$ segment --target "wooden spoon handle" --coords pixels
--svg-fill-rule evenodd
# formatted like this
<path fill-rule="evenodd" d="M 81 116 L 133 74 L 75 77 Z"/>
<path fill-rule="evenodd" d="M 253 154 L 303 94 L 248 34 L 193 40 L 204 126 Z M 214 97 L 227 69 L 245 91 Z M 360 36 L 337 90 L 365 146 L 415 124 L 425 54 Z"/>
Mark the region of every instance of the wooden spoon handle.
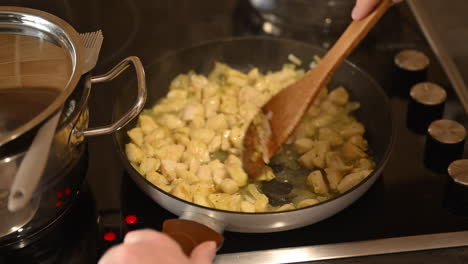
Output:
<path fill-rule="evenodd" d="M 347 28 L 333 46 L 322 59 L 319 65 L 321 70 L 328 71 L 330 77 L 341 64 L 381 18 L 392 4 L 392 0 L 382 0 L 376 9 L 364 19 L 357 21 L 353 21 Z"/>

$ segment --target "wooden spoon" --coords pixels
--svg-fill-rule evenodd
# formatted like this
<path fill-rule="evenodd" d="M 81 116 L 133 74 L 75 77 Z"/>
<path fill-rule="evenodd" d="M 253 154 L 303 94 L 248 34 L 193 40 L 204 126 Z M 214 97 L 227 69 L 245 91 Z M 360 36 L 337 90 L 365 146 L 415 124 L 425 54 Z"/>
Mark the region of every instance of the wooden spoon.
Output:
<path fill-rule="evenodd" d="M 298 124 L 313 101 L 320 93 L 322 89 L 329 81 L 334 73 L 341 64 L 380 19 L 392 4 L 392 0 L 383 0 L 375 10 L 365 18 L 359 21 L 353 21 L 323 58 L 318 65 L 311 70 L 302 78 L 277 94 L 265 104 L 248 127 L 244 138 L 243 163 L 244 169 L 250 177 L 255 179 L 262 171 L 264 166 L 269 160 L 280 148 L 287 140 Z"/>

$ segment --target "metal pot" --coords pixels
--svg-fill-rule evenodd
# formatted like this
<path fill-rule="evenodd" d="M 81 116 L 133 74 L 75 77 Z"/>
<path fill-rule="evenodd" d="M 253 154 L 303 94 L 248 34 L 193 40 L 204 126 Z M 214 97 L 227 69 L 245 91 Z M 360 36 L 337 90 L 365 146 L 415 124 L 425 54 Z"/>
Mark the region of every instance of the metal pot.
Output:
<path fill-rule="evenodd" d="M 373 173 L 352 189 L 330 200 L 305 208 L 282 212 L 248 213 L 226 211 L 200 206 L 180 199 L 151 184 L 134 169 L 128 161 L 125 152 L 125 144 L 130 141 L 126 133 L 135 124 L 134 122 L 114 135 L 120 155 L 130 176 L 143 191 L 157 203 L 184 220 L 169 220 L 164 223 L 163 230 L 167 231 L 189 248 L 198 242 L 208 239 L 223 239 L 209 231 L 199 231 L 208 228 L 220 234 L 225 230 L 237 232 L 257 233 L 282 231 L 298 228 L 318 222 L 339 212 L 350 205 L 365 193 L 377 179 L 388 159 L 394 139 L 394 124 L 388 98 L 378 84 L 367 74 L 349 62 L 345 62 L 334 76 L 330 86 L 343 85 L 350 91 L 351 98 L 360 102 L 362 107 L 356 112 L 357 118 L 367 127 L 366 135 L 376 166 Z M 212 69 L 215 61 L 223 62 L 239 70 L 246 71 L 254 66 L 265 72 L 269 70 L 279 70 L 287 60 L 289 54 L 293 54 L 303 61 L 310 61 L 314 55 L 324 55 L 323 50 L 307 44 L 290 40 L 262 38 L 242 38 L 211 42 L 172 54 L 156 61 L 147 68 L 149 87 L 146 108 L 152 107 L 167 91 L 171 80 L 179 74 L 193 70 L 198 73 L 206 74 Z M 117 100 L 113 114 L 118 117 L 129 104 L 128 95 L 124 94 Z"/>
<path fill-rule="evenodd" d="M 142 110 L 146 99 L 146 90 L 144 69 L 138 57 L 129 57 L 123 60 L 108 72 L 102 75 L 93 76 L 84 68 L 85 54 L 83 44 L 77 32 L 63 20 L 48 13 L 32 9 L 17 7 L 0 7 L 0 99 L 0 151 L 0 218 L 10 220 L 0 223 L 0 238 L 19 230 L 35 216 L 40 204 L 41 195 L 45 195 L 65 177 L 67 172 L 82 156 L 84 137 L 111 134 L 124 126 Z M 45 170 L 29 204 L 19 211 L 9 212 L 6 205 L 10 187 L 15 180 L 16 173 L 27 150 L 39 127 L 58 112 L 62 111 L 52 143 Z M 92 84 L 111 81 L 131 65 L 134 66 L 138 84 L 137 97 L 134 103 L 112 124 L 96 128 L 88 128 L 89 116 L 87 102 Z M 56 212 L 54 212 L 44 219 L 52 220 Z M 132 86 L 132 92 L 136 92 Z"/>

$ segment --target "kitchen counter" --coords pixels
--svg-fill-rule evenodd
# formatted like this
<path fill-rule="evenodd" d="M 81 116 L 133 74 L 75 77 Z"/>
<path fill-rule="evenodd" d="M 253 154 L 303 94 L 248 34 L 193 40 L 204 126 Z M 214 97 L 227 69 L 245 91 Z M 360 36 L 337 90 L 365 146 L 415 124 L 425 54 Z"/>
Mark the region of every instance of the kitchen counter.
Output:
<path fill-rule="evenodd" d="M 245 30 L 245 17 L 239 17 L 239 0 L 124 0 L 120 1 L 104 0 L 91 0 L 69 1 L 47 0 L 24 1 L 18 0 L 3 0 L 1 4 L 23 6 L 44 10 L 65 19 L 80 32 L 86 32 L 102 29 L 105 39 L 95 73 L 102 73 L 106 71 L 126 56 L 134 55 L 140 57 L 145 67 L 158 58 L 175 50 L 210 40 L 242 35 L 256 34 L 256 32 Z M 389 12 L 379 25 L 351 56 L 351 60 L 368 72 L 387 90 L 392 88 L 388 82 L 388 72 L 381 72 L 374 56 L 390 56 L 402 48 L 419 48 L 435 60 L 436 56 L 431 50 L 406 4 L 402 4 Z M 342 259 L 312 262 L 321 264 L 332 263 L 342 264 L 357 263 L 468 263 L 468 247 L 454 248 Z M 109 83 L 92 90 L 91 102 L 99 102 L 90 104 L 91 126 L 110 122 L 112 99 L 118 93 L 110 88 Z M 120 180 L 112 180 L 105 182 L 90 178 L 89 182 L 94 191 L 99 190 L 100 196 L 97 207 L 118 207 L 120 197 L 111 191 L 119 189 Z M 112 137 L 90 138 L 90 152 L 102 153 L 108 159 L 116 159 L 116 153 L 102 148 L 112 141 Z M 122 168 L 106 167 L 100 164 L 90 164 L 90 169 L 100 172 L 105 178 Z M 446 77 L 437 65 L 431 68 L 433 79 L 450 88 Z M 314 44 L 324 46 L 323 40 L 309 40 Z M 459 51 L 468 53 L 468 47 Z M 329 36 L 328 41 L 333 40 L 335 36 Z M 401 19 L 402 23 L 395 23 Z"/>

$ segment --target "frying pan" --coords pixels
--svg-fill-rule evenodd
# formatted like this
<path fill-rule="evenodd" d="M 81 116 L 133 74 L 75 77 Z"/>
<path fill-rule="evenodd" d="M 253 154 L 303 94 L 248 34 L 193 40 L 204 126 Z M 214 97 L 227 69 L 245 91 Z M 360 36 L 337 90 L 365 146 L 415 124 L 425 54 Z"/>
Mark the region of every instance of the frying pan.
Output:
<path fill-rule="evenodd" d="M 179 219 L 166 220 L 163 226 L 163 231 L 168 233 L 179 242 L 187 254 L 198 243 L 208 240 L 216 240 L 220 245 L 223 240 L 221 235 L 224 230 L 251 233 L 274 232 L 298 228 L 315 223 L 332 216 L 350 205 L 366 192 L 376 180 L 387 162 L 394 140 L 394 124 L 388 98 L 378 84 L 367 74 L 351 63 L 346 61 L 335 74 L 329 86 L 331 89 L 341 84 L 349 90 L 351 99 L 361 103 L 361 108 L 354 113 L 366 128 L 365 136 L 368 141 L 372 156 L 376 164 L 375 171 L 352 189 L 332 199 L 309 207 L 281 212 L 249 213 L 226 211 L 205 207 L 185 201 L 165 192 L 152 184 L 143 177 L 132 167 L 125 154 L 125 144 L 130 142 L 126 132 L 136 125 L 136 121 L 120 130 L 114 137 L 125 168 L 141 190 L 162 207 L 179 216 Z M 287 63 L 288 54 L 293 54 L 305 62 L 311 61 L 314 55 L 323 55 L 325 50 L 297 41 L 273 38 L 255 37 L 246 37 L 209 42 L 173 53 L 157 60 L 147 67 L 148 96 L 145 108 L 150 108 L 167 92 L 171 80 L 181 73 L 186 73 L 191 70 L 207 75 L 213 68 L 214 62 L 219 61 L 245 72 L 254 67 L 258 67 L 263 72 L 270 70 L 280 70 L 283 64 Z M 130 86 L 118 96 L 114 106 L 114 116 L 120 117 L 135 99 Z"/>

